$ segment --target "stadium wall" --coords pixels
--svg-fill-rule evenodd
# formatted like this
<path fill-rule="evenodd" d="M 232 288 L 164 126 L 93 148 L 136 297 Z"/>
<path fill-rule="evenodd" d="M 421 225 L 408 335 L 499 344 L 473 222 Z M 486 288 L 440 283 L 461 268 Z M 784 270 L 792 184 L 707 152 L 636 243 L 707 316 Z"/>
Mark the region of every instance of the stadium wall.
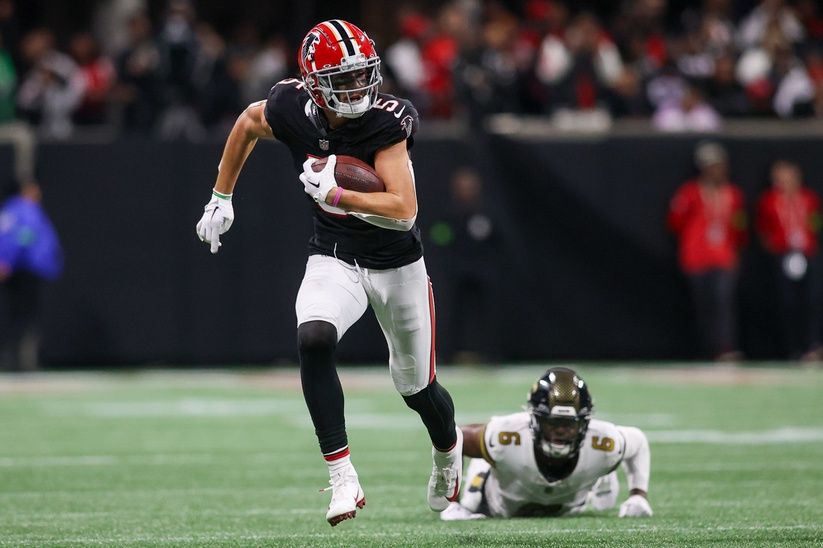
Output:
<path fill-rule="evenodd" d="M 113 144 L 43 144 L 38 153 L 38 175 L 44 186 L 45 203 L 63 240 L 68 263 L 64 277 L 47 288 L 43 311 L 43 358 L 52 366 L 132 364 L 217 364 L 295 362 L 294 300 L 302 275 L 311 223 L 308 208 L 285 146 L 269 143 L 259 145 L 242 176 L 235 199 L 236 220 L 218 256 L 212 256 L 193 233 L 220 158 L 221 144 L 177 144 L 123 139 Z M 428 264 L 438 302 L 438 342 L 447 349 L 455 320 L 449 262 L 454 250 L 432 243 L 430 227 L 450 214 L 448 181 L 457 168 L 471 164 L 481 172 L 500 244 L 489 266 L 498 276 L 495 315 L 487 322 L 498 339 L 498 360 L 593 359 L 687 359 L 695 356 L 696 341 L 685 283 L 676 267 L 674 241 L 665 229 L 665 210 L 676 187 L 693 173 L 692 151 L 697 138 L 650 135 L 560 139 L 494 134 L 472 138 L 432 137 L 418 139 L 413 153 Z M 719 139 L 729 147 L 733 179 L 745 189 L 750 210 L 765 184 L 769 164 L 778 157 L 799 161 L 812 187 L 823 192 L 823 137 L 736 137 Z M 764 255 L 753 238 L 742 258 L 740 293 L 740 325 L 743 350 L 751 357 L 766 358 L 779 355 L 774 303 Z M 342 362 L 385 362 L 386 346 L 371 314 L 341 342 L 340 355 Z M 2 149 L 0 167 L 10 173 L 12 155 Z"/>

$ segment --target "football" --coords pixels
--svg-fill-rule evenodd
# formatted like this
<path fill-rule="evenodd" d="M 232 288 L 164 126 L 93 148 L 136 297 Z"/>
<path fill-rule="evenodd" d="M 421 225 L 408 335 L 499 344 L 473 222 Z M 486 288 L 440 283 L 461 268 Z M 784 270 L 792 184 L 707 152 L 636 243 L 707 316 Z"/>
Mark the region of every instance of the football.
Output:
<path fill-rule="evenodd" d="M 366 163 L 354 157 L 342 155 L 338 155 L 335 170 L 335 179 L 340 187 L 346 189 L 358 192 L 385 192 L 385 186 L 383 182 L 372 167 Z M 311 166 L 315 172 L 321 171 L 325 166 L 327 162 L 327 158 L 321 158 Z"/>

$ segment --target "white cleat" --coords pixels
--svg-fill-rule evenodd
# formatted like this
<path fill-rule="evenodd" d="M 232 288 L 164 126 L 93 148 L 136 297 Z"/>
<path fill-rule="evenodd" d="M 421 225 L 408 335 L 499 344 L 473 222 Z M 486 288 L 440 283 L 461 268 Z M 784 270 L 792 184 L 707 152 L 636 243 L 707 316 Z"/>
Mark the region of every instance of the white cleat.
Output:
<path fill-rule="evenodd" d="M 363 508 L 366 504 L 364 492 L 360 486 L 357 474 L 353 466 L 349 465 L 338 471 L 333 473 L 330 482 L 331 486 L 322 491 L 332 489 L 332 496 L 326 516 L 327 520 L 331 526 L 336 526 L 339 522 L 356 517 L 356 511 Z"/>
<path fill-rule="evenodd" d="M 457 501 L 459 497 L 463 462 L 462 454 L 463 434 L 459 427 L 456 429 L 457 439 L 455 445 L 449 452 L 445 453 L 432 449 L 433 463 L 432 473 L 428 485 L 428 502 L 432 510 L 436 512 L 442 512 L 453 502 Z"/>
<path fill-rule="evenodd" d="M 440 519 L 444 521 L 461 521 L 481 519 L 485 519 L 487 516 L 481 513 L 474 513 L 457 502 L 452 502 L 444 511 L 440 513 Z"/>

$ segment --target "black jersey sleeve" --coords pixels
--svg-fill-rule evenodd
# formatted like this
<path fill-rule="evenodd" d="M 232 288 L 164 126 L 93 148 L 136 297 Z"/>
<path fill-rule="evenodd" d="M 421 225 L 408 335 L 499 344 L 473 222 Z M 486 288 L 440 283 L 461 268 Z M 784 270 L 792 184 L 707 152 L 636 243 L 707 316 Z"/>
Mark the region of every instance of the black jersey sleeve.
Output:
<path fill-rule="evenodd" d="M 390 146 L 405 140 L 407 144 L 407 148 L 411 149 L 414 143 L 414 137 L 419 127 L 419 119 L 417 111 L 410 101 L 388 95 L 381 94 L 373 108 L 375 119 L 373 141 L 379 144 L 378 149 Z"/>
<path fill-rule="evenodd" d="M 303 112 L 298 99 L 303 85 L 300 80 L 291 78 L 280 81 L 271 88 L 265 106 L 264 115 L 272 130 L 274 137 L 279 140 L 285 141 L 290 132 L 289 127 L 291 118 L 295 112 Z"/>

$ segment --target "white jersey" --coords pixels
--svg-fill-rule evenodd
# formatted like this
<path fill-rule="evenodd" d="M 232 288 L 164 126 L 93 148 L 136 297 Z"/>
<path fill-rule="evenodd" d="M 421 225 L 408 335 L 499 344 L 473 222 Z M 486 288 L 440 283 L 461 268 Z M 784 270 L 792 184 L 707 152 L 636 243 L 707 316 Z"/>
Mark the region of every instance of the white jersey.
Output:
<path fill-rule="evenodd" d="M 578 461 L 572 473 L 562 480 L 550 482 L 542 475 L 537 466 L 534 453 L 533 433 L 528 412 L 523 412 L 509 415 L 492 417 L 483 433 L 482 455 L 493 466 L 483 488 L 491 517 L 508 517 L 528 515 L 552 515 L 565 513 L 583 506 L 588 493 L 600 477 L 608 474 L 620 464 L 625 450 L 625 440 L 614 424 L 598 420 L 591 420 L 584 440 L 580 448 Z"/>

